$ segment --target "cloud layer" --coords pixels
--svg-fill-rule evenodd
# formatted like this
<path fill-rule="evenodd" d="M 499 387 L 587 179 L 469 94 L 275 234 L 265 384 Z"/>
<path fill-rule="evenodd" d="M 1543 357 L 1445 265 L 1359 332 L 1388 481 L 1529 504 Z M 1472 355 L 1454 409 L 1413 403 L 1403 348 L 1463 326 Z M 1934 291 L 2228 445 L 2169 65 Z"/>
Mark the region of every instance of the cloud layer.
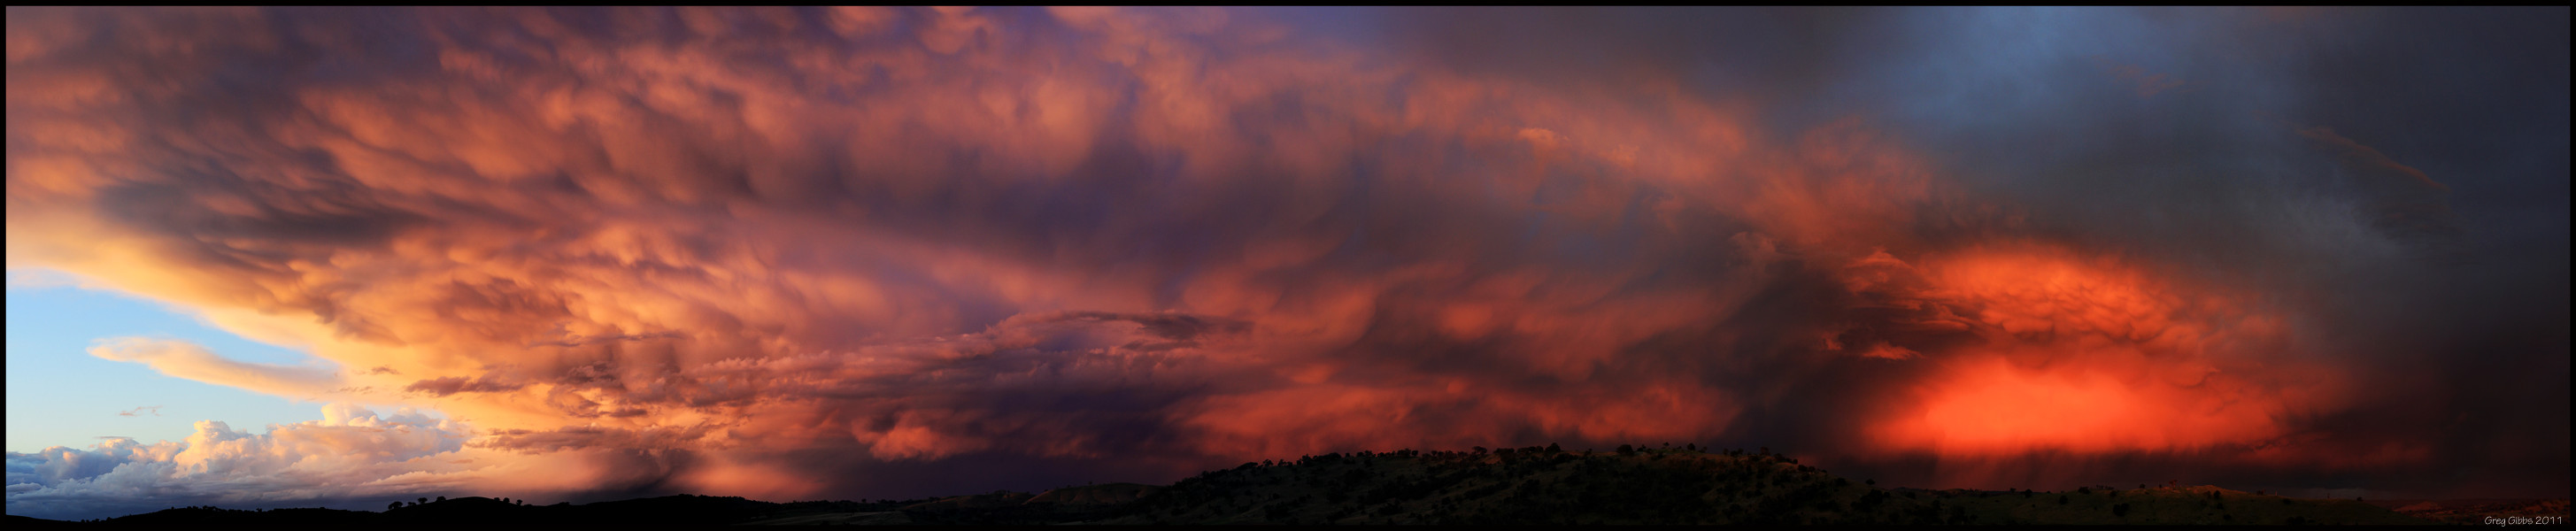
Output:
<path fill-rule="evenodd" d="M 389 500 L 438 495 L 469 488 L 479 492 L 560 492 L 584 486 L 548 475 L 583 458 L 579 455 L 555 454 L 548 460 L 512 460 L 516 455 L 465 448 L 472 430 L 453 421 L 437 420 L 407 409 L 387 417 L 358 406 L 336 403 L 324 408 L 324 420 L 269 426 L 265 433 L 247 433 L 217 421 L 197 421 L 196 433 L 183 440 L 146 444 L 127 438 L 111 438 L 86 450 L 56 446 L 31 454 L 9 453 L 6 460 L 10 514 L 55 518 L 129 514 L 179 506 L 210 505 L 245 508 L 313 505 L 317 501 L 371 507 Z"/>
<path fill-rule="evenodd" d="M 326 369 L 246 362 L 225 358 L 195 344 L 180 340 L 126 337 L 103 340 L 88 351 L 90 355 L 108 360 L 144 364 L 165 375 L 202 382 L 239 388 L 274 395 L 302 398 L 323 396 L 337 388 L 338 375 Z"/>
<path fill-rule="evenodd" d="M 410 493 L 433 478 L 453 487 L 569 496 L 671 491 L 782 498 L 922 495 L 924 472 L 983 484 L 1088 479 L 1109 469 L 1162 482 L 1206 466 L 1345 449 L 1687 441 L 1788 448 L 1915 485 L 2040 486 L 2186 472 L 2203 482 L 2447 493 L 2478 483 L 2565 493 L 2566 29 L 2516 27 L 2483 42 L 2465 31 L 2395 27 L 2409 12 L 2115 11 L 1280 11 L 1215 9 L 10 9 L 7 249 L 12 266 L 51 266 L 203 311 L 211 322 L 345 366 L 336 374 L 238 363 L 187 345 L 123 340 L 92 351 L 171 375 L 285 395 L 433 407 L 455 421 L 388 420 L 357 414 L 251 435 L 204 423 L 189 441 L 11 454 L 9 507 L 79 515 L 257 492 L 321 497 L 347 485 Z M 2375 108 L 2307 96 L 2380 74 L 2335 70 L 2351 54 L 2392 54 L 2408 69 L 2460 53 L 2556 45 L 2560 61 L 2496 100 L 2558 107 L 2499 122 L 2557 153 L 2479 158 L 2494 152 L 2393 133 L 2389 123 L 2453 126 L 2466 117 L 2354 118 Z M 2500 85 L 2518 65 L 2458 69 L 2451 78 L 2353 90 L 2414 102 L 2424 90 Z M 2513 367 L 2550 378 L 2494 386 L 2474 371 L 2430 367 Z M 285 447 L 250 465 L 185 455 Z M 2469 21 L 2526 18 L 2527 12 L 2435 11 Z M 322 435 L 407 426 L 364 444 Z M 2435 51 L 2396 55 L 2378 35 Z M 2311 78 L 2268 67 L 2320 63 Z"/>

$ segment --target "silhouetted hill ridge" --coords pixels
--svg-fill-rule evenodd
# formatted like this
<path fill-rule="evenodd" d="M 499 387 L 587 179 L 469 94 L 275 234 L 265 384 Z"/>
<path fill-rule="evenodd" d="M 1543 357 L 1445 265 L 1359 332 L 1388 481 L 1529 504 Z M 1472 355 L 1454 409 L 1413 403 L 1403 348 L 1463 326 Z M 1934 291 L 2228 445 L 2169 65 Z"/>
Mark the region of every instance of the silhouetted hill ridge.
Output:
<path fill-rule="evenodd" d="M 565 525 L 711 526 L 715 525 L 1156 523 L 1421 524 L 2050 524 L 2111 523 L 2132 524 L 2431 523 L 2362 501 L 2298 499 L 2208 487 L 2118 489 L 2090 487 L 2064 492 L 1938 490 L 1885 487 L 1844 478 L 1784 456 L 1742 451 L 1709 452 L 1694 447 L 1631 449 L 1612 452 L 1560 451 L 1551 446 L 1462 452 L 1414 451 L 1340 453 L 1247 463 L 1160 486 L 1121 483 L 1058 488 L 1035 494 L 1008 491 L 910 500 L 767 502 L 736 497 L 681 495 L 579 504 L 529 505 L 478 496 L 402 505 L 381 512 L 316 509 L 236 510 L 193 506 L 89 522 L 59 522 L 11 516 L 13 529 L 72 527 L 167 527 L 211 525 L 358 526 Z"/>

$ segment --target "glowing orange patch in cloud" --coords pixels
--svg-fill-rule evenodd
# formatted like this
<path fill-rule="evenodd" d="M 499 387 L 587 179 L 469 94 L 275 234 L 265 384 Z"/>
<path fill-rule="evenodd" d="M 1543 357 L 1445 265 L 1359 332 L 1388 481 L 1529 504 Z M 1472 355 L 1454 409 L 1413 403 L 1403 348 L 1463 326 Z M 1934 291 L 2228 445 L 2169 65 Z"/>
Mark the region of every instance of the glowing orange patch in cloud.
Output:
<path fill-rule="evenodd" d="M 793 497 L 893 479 L 792 465 L 796 455 L 844 455 L 861 464 L 1019 456 L 1165 460 L 1181 475 L 1201 464 L 1363 449 L 1769 439 L 1858 430 L 1868 451 L 1994 460 L 2239 446 L 2255 457 L 2317 449 L 2289 419 L 2327 406 L 2342 378 L 2293 357 L 2286 313 L 2091 251 L 2123 240 L 1956 248 L 1965 234 L 2026 234 L 2021 218 L 1949 184 L 1938 161 L 1865 117 L 1773 128 L 1766 97 L 1619 78 L 1539 83 L 1387 58 L 1219 10 L 1054 9 L 1048 18 L 986 10 L 839 8 L 800 23 L 794 11 L 424 11 L 419 36 L 441 71 L 354 71 L 322 83 L 291 75 L 260 91 L 182 89 L 235 86 L 195 65 L 300 64 L 263 35 L 370 42 L 325 20 L 259 14 L 137 17 L 139 41 L 11 30 L 8 256 L 200 311 L 226 329 L 370 372 L 336 375 L 238 363 L 167 345 L 107 345 L 98 356 L 261 392 L 430 407 L 472 427 L 474 467 L 369 467 L 371 478 L 504 483 L 556 490 L 668 485 L 714 494 Z M 1851 366 L 1907 378 L 1849 402 L 1884 407 L 1853 416 L 1801 392 Z M 19 26 L 77 28 L 77 12 L 11 12 Z M 125 120 L 165 108 L 235 111 L 177 122 Z M 156 76 L 128 80 L 93 57 L 121 57 Z M 2346 157 L 2372 168 L 2413 171 L 2374 150 Z M 2362 446 L 2374 455 L 2421 456 L 2424 446 Z M 240 30 L 267 20 L 299 23 L 293 31 Z M 300 446 L 339 456 L 350 442 Z M 1801 359 L 1817 345 L 1843 359 Z"/>
<path fill-rule="evenodd" d="M 2141 381 L 2121 372 L 2084 368 L 2061 369 L 2021 367 L 2002 357 L 1986 357 L 1947 368 L 1928 385 L 1916 416 L 1881 426 L 1883 436 L 1904 446 L 1928 448 L 1942 455 L 1992 455 L 2047 450 L 2068 450 L 2087 453 L 2126 450 L 2154 450 L 2205 446 L 2213 443 L 2254 441 L 2277 435 L 2280 430 L 2264 406 L 2208 397 L 2192 388 L 2167 386 L 2155 381 Z"/>
<path fill-rule="evenodd" d="M 1921 270 L 1928 287 L 1918 294 L 1926 303 L 1945 305 L 1963 315 L 1981 342 L 1935 361 L 1941 365 L 1905 396 L 1911 400 L 1869 430 L 1882 449 L 1965 457 L 1993 457 L 2048 451 L 2091 453 L 2184 450 L 2258 443 L 2285 435 L 2287 416 L 2332 395 L 2334 376 L 2280 356 L 2287 344 L 2280 318 L 2252 309 L 2227 295 L 2150 275 L 2147 271 L 2107 257 L 2087 257 L 2043 245 L 1977 249 L 1932 261 Z"/>

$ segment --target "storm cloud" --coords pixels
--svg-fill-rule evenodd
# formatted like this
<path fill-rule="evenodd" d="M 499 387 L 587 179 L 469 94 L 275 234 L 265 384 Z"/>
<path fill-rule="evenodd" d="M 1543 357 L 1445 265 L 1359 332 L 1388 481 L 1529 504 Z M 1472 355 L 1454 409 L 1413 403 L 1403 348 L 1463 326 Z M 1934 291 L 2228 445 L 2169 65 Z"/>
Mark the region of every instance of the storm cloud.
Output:
<path fill-rule="evenodd" d="M 2566 9 L 885 9 L 9 9 L 8 258 L 197 309 L 213 324 L 367 371 L 246 379 L 203 350 L 102 347 L 101 355 L 212 383 L 434 409 L 454 418 L 421 442 L 324 476 L 240 474 L 312 488 L 442 474 L 453 488 L 574 499 L 673 491 L 786 499 L 902 497 L 1100 480 L 1164 482 L 1213 466 L 1335 450 L 1684 442 L 1770 448 L 1905 486 L 1995 488 L 2166 481 L 2396 495 L 2566 495 L 2568 463 L 2568 86 Z M 194 486 L 173 460 L 208 443 L 354 426 L 345 419 L 255 436 L 201 424 L 201 438 L 10 455 L 10 513 L 93 516 L 219 493 L 88 488 L 113 482 Z"/>

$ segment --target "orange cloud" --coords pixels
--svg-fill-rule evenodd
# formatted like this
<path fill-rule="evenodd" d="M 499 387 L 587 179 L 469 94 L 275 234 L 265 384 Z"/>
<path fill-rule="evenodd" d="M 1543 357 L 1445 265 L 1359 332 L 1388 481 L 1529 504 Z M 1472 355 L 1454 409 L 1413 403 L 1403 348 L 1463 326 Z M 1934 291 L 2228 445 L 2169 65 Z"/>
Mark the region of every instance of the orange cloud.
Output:
<path fill-rule="evenodd" d="M 220 327 L 368 371 L 327 377 L 140 343 L 99 351 L 179 376 L 285 395 L 338 389 L 345 399 L 433 408 L 480 429 L 437 462 L 470 456 L 474 466 L 342 463 L 389 487 L 577 476 L 609 488 L 673 485 L 785 498 L 847 491 L 875 476 L 843 469 L 999 455 L 1092 458 L 1152 454 L 1158 467 L 1350 449 L 1748 437 L 1747 417 L 1799 410 L 1855 360 L 1898 384 L 1841 397 L 1888 416 L 1812 421 L 1869 432 L 1867 452 L 1979 456 L 2169 450 L 2252 444 L 2298 432 L 2293 416 L 2335 404 L 2335 392 L 2284 383 L 2334 377 L 2281 353 L 2293 315 L 2076 242 L 1978 246 L 2042 230 L 1947 183 L 1928 156 L 1860 117 L 1781 129 L 1756 97 L 1620 79 L 1531 82 L 1391 60 L 1231 10 L 1081 9 L 847 9 L 416 10 L 394 26 L 349 24 L 315 12 L 28 10 L 10 16 L 8 261 L 56 268 L 200 311 Z M 112 28 L 135 39 L 98 39 L 18 27 Z M 831 467 L 780 464 L 796 455 L 849 456 Z M 207 449 L 239 438 L 213 429 Z"/>
<path fill-rule="evenodd" d="M 296 42 L 192 32 L 203 16 L 60 10 L 30 15 L 134 25 L 149 41 L 52 46 L 12 62 L 12 134 L 32 147 L 11 153 L 9 255 L 205 311 L 217 324 L 366 371 L 326 385 L 362 399 L 433 407 L 490 430 L 473 447 L 494 450 L 675 449 L 729 453 L 844 447 L 883 460 L 933 460 L 980 452 L 1100 456 L 1149 448 L 1229 457 L 1249 446 L 1280 453 L 1366 445 L 1498 444 L 1497 433 L 1544 438 L 1681 438 L 1726 432 L 1747 398 L 1697 378 L 1719 362 L 1673 353 L 1634 357 L 1742 313 L 1776 277 L 1766 265 L 1902 240 L 1913 209 L 1937 196 L 1922 160 L 1857 119 L 1775 137 L 1750 123 L 1756 103 L 1705 97 L 1669 84 L 1534 84 L 1368 60 L 1360 51 L 1281 38 L 1281 27 L 1216 10 L 1070 9 L 1017 18 L 976 9 L 836 9 L 808 19 L 767 10 L 432 11 L 398 35 L 424 50 L 415 69 L 360 70 L 352 82 L 282 82 L 254 97 L 198 90 L 217 74 L 201 68 L 122 70 L 65 56 L 77 49 L 147 64 L 200 62 L 220 53 L 295 72 L 278 48 L 316 45 L 359 56 L 395 53 L 386 36 L 290 18 Z M 197 120 L 146 121 L 137 110 L 166 104 L 221 110 Z M 717 486 L 775 474 L 748 470 L 687 476 Z M 134 166 L 134 160 L 221 160 L 218 166 Z"/>
<path fill-rule="evenodd" d="M 225 358 L 190 342 L 179 340 L 127 337 L 102 340 L 87 351 L 90 355 L 108 360 L 144 364 L 165 375 L 212 384 L 234 387 L 261 393 L 308 399 L 330 395 L 342 385 L 338 375 L 326 369 L 245 362 Z"/>
<path fill-rule="evenodd" d="M 2276 353 L 2293 348 L 2282 318 L 2228 293 L 2149 275 L 2148 271 L 2107 256 L 2089 257 L 2051 246 L 2015 245 L 1972 249 L 1930 260 L 1918 270 L 1925 281 L 1918 302 L 1949 308 L 1980 341 L 1947 354 L 1930 375 L 1913 386 L 1907 405 L 1895 407 L 1871 428 L 1872 437 L 1887 451 L 1917 451 L 1968 458 L 1988 458 L 2039 452 L 2107 453 L 2196 451 L 2220 446 L 2247 447 L 2288 434 L 2302 414 L 2332 407 L 2341 397 L 2340 374 Z"/>

